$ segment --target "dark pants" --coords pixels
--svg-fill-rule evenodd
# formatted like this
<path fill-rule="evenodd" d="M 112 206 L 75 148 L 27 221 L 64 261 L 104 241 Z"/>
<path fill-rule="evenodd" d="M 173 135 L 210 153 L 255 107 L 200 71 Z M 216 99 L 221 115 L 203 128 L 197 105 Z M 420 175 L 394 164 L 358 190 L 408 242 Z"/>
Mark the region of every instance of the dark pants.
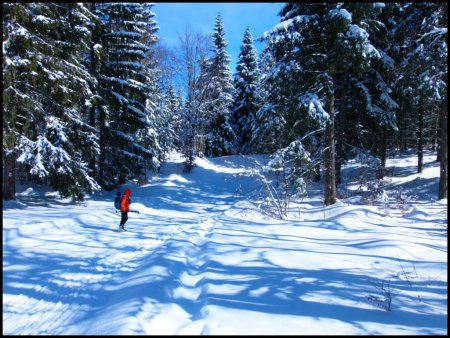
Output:
<path fill-rule="evenodd" d="M 124 224 L 127 222 L 128 218 L 128 212 L 125 212 L 121 211 L 121 216 L 122 214 L 120 224 L 121 227 L 124 227 Z"/>

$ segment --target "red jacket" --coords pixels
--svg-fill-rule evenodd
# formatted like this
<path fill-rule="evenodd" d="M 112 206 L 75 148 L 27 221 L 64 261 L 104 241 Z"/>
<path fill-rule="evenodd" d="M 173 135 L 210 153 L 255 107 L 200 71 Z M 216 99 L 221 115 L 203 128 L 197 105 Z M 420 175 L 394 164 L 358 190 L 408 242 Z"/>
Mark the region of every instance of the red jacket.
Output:
<path fill-rule="evenodd" d="M 129 212 L 129 206 L 131 202 L 130 201 L 129 197 L 131 193 L 131 191 L 130 189 L 126 189 L 122 198 L 121 202 L 121 206 L 120 210 L 123 212 Z"/>

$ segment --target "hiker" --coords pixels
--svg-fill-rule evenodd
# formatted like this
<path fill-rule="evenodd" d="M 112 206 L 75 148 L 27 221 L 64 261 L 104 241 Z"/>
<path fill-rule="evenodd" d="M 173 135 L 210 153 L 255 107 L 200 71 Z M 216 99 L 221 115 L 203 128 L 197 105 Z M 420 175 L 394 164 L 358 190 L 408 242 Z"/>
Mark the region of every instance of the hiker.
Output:
<path fill-rule="evenodd" d="M 125 230 L 124 226 L 128 219 L 129 206 L 131 202 L 129 197 L 131 193 L 131 189 L 125 189 L 124 194 L 122 198 L 120 207 L 121 213 L 121 219 L 119 227 L 119 229 Z"/>

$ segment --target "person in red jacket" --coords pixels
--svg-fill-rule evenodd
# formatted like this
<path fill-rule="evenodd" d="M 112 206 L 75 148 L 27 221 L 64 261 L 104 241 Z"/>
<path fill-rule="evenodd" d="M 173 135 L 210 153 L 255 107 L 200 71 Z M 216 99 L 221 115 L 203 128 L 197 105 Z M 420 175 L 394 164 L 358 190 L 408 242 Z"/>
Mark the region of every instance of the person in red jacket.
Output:
<path fill-rule="evenodd" d="M 119 229 L 126 230 L 124 226 L 128 219 L 129 206 L 131 203 L 130 198 L 131 190 L 129 189 L 125 189 L 124 194 L 122 197 L 121 202 L 120 208 L 121 212 L 121 219 L 119 227 Z"/>

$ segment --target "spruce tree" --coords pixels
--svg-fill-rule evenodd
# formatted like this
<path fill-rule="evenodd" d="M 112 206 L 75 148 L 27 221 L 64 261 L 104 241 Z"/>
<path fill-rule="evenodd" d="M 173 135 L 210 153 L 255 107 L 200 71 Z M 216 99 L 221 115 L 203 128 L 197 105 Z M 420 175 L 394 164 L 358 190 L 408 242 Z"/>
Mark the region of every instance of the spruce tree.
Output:
<path fill-rule="evenodd" d="M 447 3 L 412 3 L 404 5 L 403 15 L 396 29 L 395 37 L 398 42 L 402 41 L 400 55 L 400 73 L 398 77 L 396 89 L 404 107 L 402 113 L 408 117 L 409 126 L 417 126 L 414 131 L 417 139 L 418 165 L 418 172 L 422 172 L 423 164 L 423 153 L 426 143 L 426 129 L 430 127 L 427 123 L 431 123 L 431 127 L 436 124 L 437 120 L 445 117 L 437 113 L 442 111 L 447 91 L 447 7 Z M 448 145 L 440 143 L 444 150 Z M 443 115 L 447 114 L 445 107 Z M 446 174 L 443 174 L 444 180 L 446 180 Z M 444 128 L 445 133 L 447 128 Z"/>
<path fill-rule="evenodd" d="M 271 47 L 270 37 L 267 35 L 268 42 L 262 52 L 259 60 L 261 76 L 257 90 L 259 99 L 259 108 L 255 115 L 255 119 L 252 125 L 252 134 L 249 146 L 251 151 L 257 153 L 270 154 L 285 146 L 286 142 L 284 133 L 286 122 L 283 113 L 274 103 L 279 96 L 277 95 L 278 89 L 275 78 L 271 76 L 275 62 L 271 52 Z"/>
<path fill-rule="evenodd" d="M 94 128 L 99 144 L 97 148 L 93 149 L 90 155 L 89 167 L 93 176 L 97 180 L 101 175 L 101 168 L 98 164 L 101 162 L 99 157 L 102 153 L 101 151 L 104 147 L 104 138 L 103 131 L 106 122 L 105 117 L 105 103 L 104 92 L 100 86 L 101 78 L 103 70 L 104 54 L 104 50 L 101 39 L 104 27 L 102 21 L 97 15 L 97 3 L 87 3 L 86 6 L 89 10 L 89 14 L 90 23 L 89 27 L 91 34 L 89 48 L 89 52 L 85 60 L 86 66 L 94 80 L 90 85 L 92 96 L 88 103 L 88 116 L 89 125 Z"/>
<path fill-rule="evenodd" d="M 390 55 L 390 44 L 389 23 L 382 15 L 385 9 L 385 5 L 377 3 L 349 3 L 344 6 L 352 16 L 352 22 L 365 29 L 371 44 L 379 57 L 372 58 L 367 66 L 359 69 L 355 68 L 350 76 L 341 73 L 337 94 L 336 108 L 339 112 L 336 121 L 336 148 L 337 152 L 336 165 L 337 179 L 339 183 L 341 165 L 347 160 L 354 156 L 354 151 L 371 152 L 379 158 L 378 174 L 381 179 L 385 171 L 388 140 L 388 135 L 393 132 L 397 132 L 396 113 L 399 106 L 392 96 L 392 87 L 396 69 L 394 60 Z"/>
<path fill-rule="evenodd" d="M 228 65 L 231 59 L 226 50 L 227 43 L 225 39 L 225 31 L 224 24 L 220 15 L 215 20 L 214 32 L 212 38 L 214 46 L 214 55 L 210 61 L 204 65 L 204 69 L 207 86 L 205 89 L 206 93 L 206 100 L 204 103 L 204 112 L 207 112 L 206 121 L 205 134 L 206 155 L 215 157 L 231 154 L 235 152 L 236 135 L 231 125 L 231 110 L 233 103 L 233 98 L 234 88 L 232 75 Z"/>
<path fill-rule="evenodd" d="M 352 15 L 340 4 L 315 3 L 305 4 L 289 3 L 279 12 L 282 17 L 281 23 L 264 35 L 275 61 L 273 71 L 269 76 L 277 91 L 271 94 L 271 101 L 277 109 L 284 110 L 283 115 L 286 122 L 285 134 L 294 143 L 324 124 L 324 164 L 325 174 L 324 181 L 325 189 L 324 204 L 329 205 L 336 202 L 335 151 L 335 105 L 339 98 L 337 89 L 343 77 L 362 72 L 370 63 L 370 57 L 377 53 L 369 42 L 367 31 L 352 21 Z"/>
<path fill-rule="evenodd" d="M 182 110 L 184 106 L 181 88 L 178 88 L 177 92 L 174 97 L 169 99 L 171 111 L 171 125 L 174 135 L 173 143 L 174 149 L 180 151 L 181 147 L 181 140 L 180 136 L 183 129 L 183 125 Z"/>
<path fill-rule="evenodd" d="M 149 76 L 149 72 L 143 61 L 150 49 L 149 45 L 155 42 L 157 38 L 154 34 L 157 29 L 151 9 L 152 4 L 138 3 L 103 3 L 99 8 L 104 15 L 105 25 L 104 33 L 102 37 L 105 53 L 104 73 L 101 85 L 105 92 L 107 103 L 107 114 L 106 119 L 108 126 L 105 132 L 104 163 L 101 163 L 103 170 L 102 182 L 104 186 L 111 188 L 117 183 L 122 184 L 127 180 L 144 175 L 147 167 L 151 167 L 157 164 L 157 152 L 151 147 L 156 147 L 155 141 L 154 118 L 148 110 L 152 80 Z"/>
<path fill-rule="evenodd" d="M 253 38 L 250 30 L 248 27 L 245 32 L 243 43 L 240 50 L 239 61 L 236 68 L 237 71 L 234 77 L 235 96 L 234 101 L 234 105 L 232 113 L 232 119 L 235 132 L 238 138 L 239 143 L 237 146 L 239 152 L 248 153 L 249 149 L 249 145 L 252 135 L 252 127 L 255 121 L 258 104 L 257 90 L 260 75 L 258 65 L 258 58 L 257 53 L 253 45 Z"/>
<path fill-rule="evenodd" d="M 166 155 L 174 148 L 174 146 L 176 135 L 174 129 L 174 117 L 179 109 L 172 82 L 170 81 L 168 85 L 168 88 L 161 103 L 158 116 L 158 128 L 159 142 L 161 146 L 163 155 L 162 158 L 164 159 Z"/>
<path fill-rule="evenodd" d="M 91 90 L 94 81 L 83 61 L 83 54 L 88 51 L 88 42 L 90 38 L 89 21 L 90 12 L 80 3 L 29 3 L 25 4 L 9 3 L 3 5 L 4 45 L 4 65 L 3 74 L 5 78 L 3 93 L 4 105 L 5 132 L 7 143 L 3 151 L 7 165 L 6 176 L 15 175 L 13 161 L 18 162 L 20 174 L 25 173 L 27 179 L 31 179 L 50 185 L 63 196 L 82 197 L 85 193 L 99 188 L 88 167 L 91 153 L 99 148 L 94 130 L 87 121 L 87 110 L 93 94 Z M 12 198 L 12 191 L 8 188 L 7 198 Z"/>

